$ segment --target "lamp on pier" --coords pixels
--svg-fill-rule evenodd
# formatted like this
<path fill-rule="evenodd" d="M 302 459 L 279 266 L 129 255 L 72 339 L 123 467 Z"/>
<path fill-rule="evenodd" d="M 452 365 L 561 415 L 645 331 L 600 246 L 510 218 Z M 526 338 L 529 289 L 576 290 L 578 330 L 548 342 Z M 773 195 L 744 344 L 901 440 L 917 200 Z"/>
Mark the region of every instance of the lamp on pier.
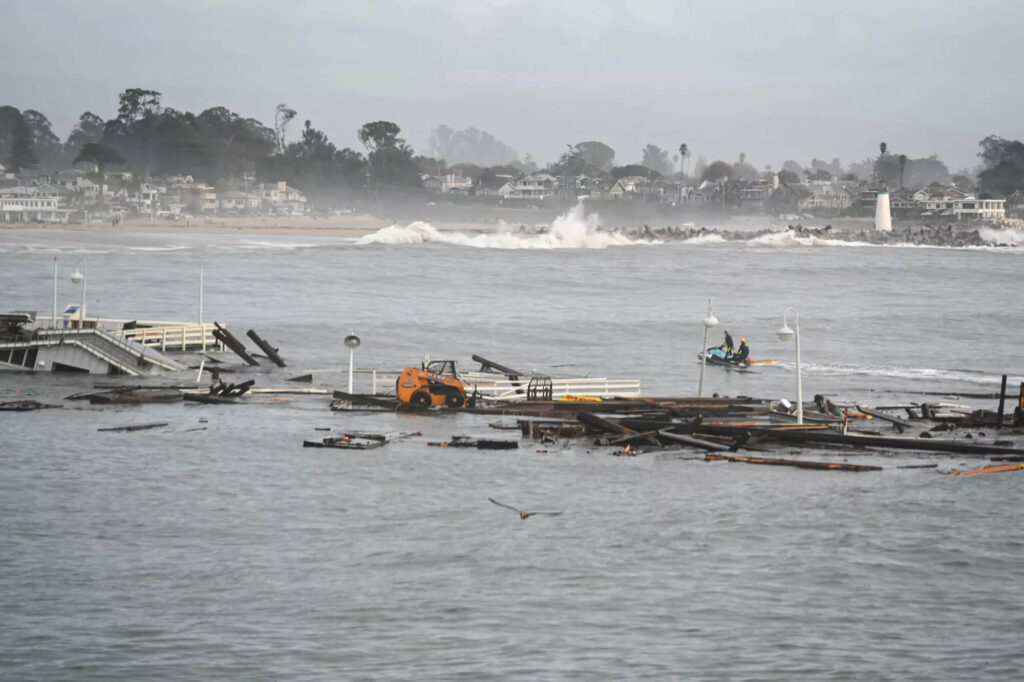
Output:
<path fill-rule="evenodd" d="M 345 337 L 344 344 L 350 349 L 348 380 L 348 392 L 351 396 L 353 392 L 353 383 L 354 351 L 361 343 L 360 338 L 357 336 L 353 333 Z"/>
<path fill-rule="evenodd" d="M 85 259 L 79 259 L 75 265 L 75 270 L 70 276 L 70 281 L 75 284 L 81 284 L 82 288 L 80 305 L 79 310 L 79 329 L 83 329 L 85 323 L 87 278 L 85 273 L 87 272 L 87 264 Z M 78 263 L 82 263 L 82 270 L 79 270 Z"/>
<path fill-rule="evenodd" d="M 698 392 L 698 397 L 702 397 L 703 386 L 704 382 L 706 363 L 708 331 L 718 325 L 718 319 L 712 314 L 712 299 L 709 297 L 707 307 L 707 316 L 701 320 L 704 328 L 701 358 L 702 358 Z"/>
<path fill-rule="evenodd" d="M 787 307 L 784 313 L 784 320 L 783 325 L 777 332 L 779 339 L 783 341 L 788 341 L 795 337 L 796 357 L 797 397 L 797 420 L 798 424 L 803 424 L 803 408 L 802 391 L 801 368 L 801 349 L 800 342 L 798 313 L 793 307 Z M 795 331 L 788 326 L 788 316 L 791 311 L 793 314 Z"/>

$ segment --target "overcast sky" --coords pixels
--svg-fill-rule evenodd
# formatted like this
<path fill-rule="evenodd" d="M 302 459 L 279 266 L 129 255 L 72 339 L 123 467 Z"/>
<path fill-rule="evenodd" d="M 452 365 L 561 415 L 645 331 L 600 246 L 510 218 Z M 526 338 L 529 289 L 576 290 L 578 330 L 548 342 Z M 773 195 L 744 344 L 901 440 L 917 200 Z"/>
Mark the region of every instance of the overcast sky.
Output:
<path fill-rule="evenodd" d="M 219 104 L 272 125 L 274 106 L 283 101 L 299 112 L 291 137 L 308 118 L 339 146 L 359 147 L 354 132 L 365 121 L 394 120 L 417 151 L 426 151 L 430 129 L 442 123 L 454 128 L 477 127 L 542 162 L 555 158 L 569 143 L 598 138 L 614 147 L 618 164 L 637 161 L 646 142 L 673 150 L 687 142 L 694 157 L 734 159 L 743 151 L 755 166 L 838 156 L 845 163 L 875 155 L 883 139 L 893 152 L 915 157 L 938 153 L 953 170 L 977 164 L 977 144 L 986 134 L 1024 138 L 1024 89 L 1022 83 L 1024 1 L 867 0 L 749 0 L 304 0 L 292 2 L 261 0 L 0 0 L 0 103 L 43 111 L 63 138 L 85 109 L 109 119 L 116 113 L 118 93 L 132 86 L 162 91 L 164 105 L 197 112 Z"/>

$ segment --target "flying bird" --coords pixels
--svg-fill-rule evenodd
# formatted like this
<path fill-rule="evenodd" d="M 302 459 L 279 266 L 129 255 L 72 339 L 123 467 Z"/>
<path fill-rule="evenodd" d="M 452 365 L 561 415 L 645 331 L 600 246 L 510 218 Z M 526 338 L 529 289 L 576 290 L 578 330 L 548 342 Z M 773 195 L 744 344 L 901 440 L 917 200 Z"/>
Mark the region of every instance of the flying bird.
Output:
<path fill-rule="evenodd" d="M 554 516 L 561 515 L 563 511 L 549 511 L 527 512 L 516 508 L 498 501 L 492 498 L 488 498 L 489 501 L 498 506 L 517 512 L 520 516 L 520 518 L 524 520 L 534 515 L 545 515 Z"/>

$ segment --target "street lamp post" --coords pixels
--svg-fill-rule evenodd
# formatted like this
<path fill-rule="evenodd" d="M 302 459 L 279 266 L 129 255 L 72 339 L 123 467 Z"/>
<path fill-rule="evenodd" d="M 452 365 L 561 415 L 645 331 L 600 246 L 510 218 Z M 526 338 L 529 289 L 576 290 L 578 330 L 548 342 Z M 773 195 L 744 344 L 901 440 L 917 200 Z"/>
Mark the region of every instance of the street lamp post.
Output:
<path fill-rule="evenodd" d="M 704 327 L 703 342 L 701 356 L 702 359 L 698 392 L 698 398 L 702 396 L 706 365 L 707 345 L 707 339 L 709 330 L 717 325 L 718 321 L 712 312 L 712 299 L 708 298 L 707 315 L 702 321 Z"/>
<path fill-rule="evenodd" d="M 785 341 L 795 337 L 796 349 L 797 404 L 797 410 L 798 424 L 803 424 L 803 407 L 802 390 L 801 367 L 801 351 L 798 313 L 794 308 L 788 307 L 784 313 L 784 320 L 783 325 L 777 332 L 779 339 Z M 795 331 L 789 328 L 788 323 L 788 313 L 793 312 Z"/>
<path fill-rule="evenodd" d="M 87 269 L 87 263 L 84 258 L 76 262 L 74 272 L 69 276 L 72 283 L 77 284 L 81 283 L 82 288 L 81 299 L 79 310 L 79 330 L 84 329 L 86 307 Z M 82 263 L 82 271 L 79 270 L 78 263 Z"/>
<path fill-rule="evenodd" d="M 53 273 L 53 294 L 52 309 L 51 328 L 56 330 L 57 326 L 58 288 L 58 261 L 57 256 L 54 256 Z"/>
<path fill-rule="evenodd" d="M 360 344 L 360 338 L 353 333 L 345 337 L 344 342 L 350 351 L 348 381 L 348 392 L 351 396 L 353 392 L 353 377 L 354 355 L 354 351 Z"/>

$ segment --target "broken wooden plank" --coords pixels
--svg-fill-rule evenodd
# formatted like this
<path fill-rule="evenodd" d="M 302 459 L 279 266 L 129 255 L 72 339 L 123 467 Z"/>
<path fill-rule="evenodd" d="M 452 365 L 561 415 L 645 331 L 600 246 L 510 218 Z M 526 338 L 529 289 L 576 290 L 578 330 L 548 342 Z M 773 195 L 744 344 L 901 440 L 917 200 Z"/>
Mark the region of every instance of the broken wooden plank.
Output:
<path fill-rule="evenodd" d="M 726 461 L 740 463 L 785 466 L 821 470 L 834 470 L 860 472 L 871 471 L 880 471 L 884 467 L 869 465 L 862 465 L 842 463 L 819 462 L 799 460 L 719 455 L 715 454 L 709 454 L 705 456 L 705 461 Z"/>
<path fill-rule="evenodd" d="M 52 408 L 61 408 L 64 406 L 53 404 L 46 404 L 33 400 L 21 400 L 17 401 L 11 401 L 0 403 L 0 411 L 18 411 L 18 412 Z"/>
<path fill-rule="evenodd" d="M 500 440 L 478 439 L 462 436 L 453 436 L 451 440 L 447 442 L 428 442 L 427 445 L 433 447 L 472 448 L 497 450 L 502 449 L 516 449 L 520 446 L 517 440 Z"/>
<path fill-rule="evenodd" d="M 977 469 L 956 471 L 950 473 L 955 476 L 985 474 L 1024 470 L 1024 463 L 1014 463 L 1012 464 L 990 466 Z"/>
<path fill-rule="evenodd" d="M 145 430 L 167 426 L 169 422 L 156 422 L 152 423 L 99 428 L 96 431 L 105 432 L 128 432 Z"/>
<path fill-rule="evenodd" d="M 897 427 L 901 433 L 905 428 L 912 428 L 912 424 L 908 422 L 879 411 L 857 405 L 857 409 L 861 412 L 872 417 L 891 423 Z"/>
<path fill-rule="evenodd" d="M 598 416 L 589 411 L 580 411 L 577 415 L 577 419 L 588 426 L 593 427 L 603 432 L 624 435 L 633 435 L 637 432 L 625 427 L 618 423 Z"/>
<path fill-rule="evenodd" d="M 707 450 L 724 451 L 730 450 L 730 447 L 722 444 L 709 441 L 698 438 L 673 433 L 667 430 L 656 431 L 658 436 L 667 440 L 692 446 Z"/>

